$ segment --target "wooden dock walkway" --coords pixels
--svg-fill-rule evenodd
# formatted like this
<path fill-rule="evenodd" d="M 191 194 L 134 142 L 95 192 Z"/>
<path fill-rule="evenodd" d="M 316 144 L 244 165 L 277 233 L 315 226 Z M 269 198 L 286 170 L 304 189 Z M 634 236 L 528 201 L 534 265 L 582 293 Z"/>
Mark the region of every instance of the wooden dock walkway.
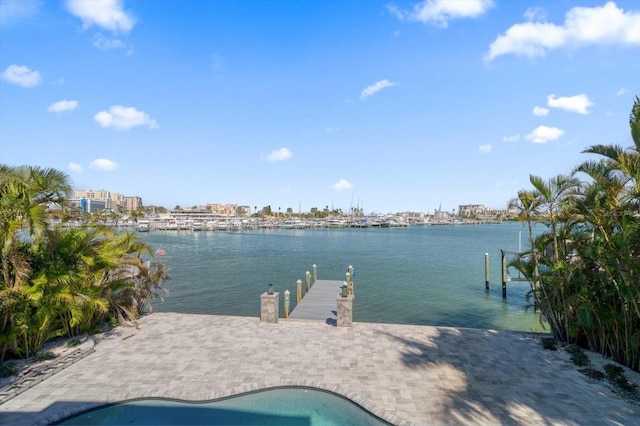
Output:
<path fill-rule="evenodd" d="M 309 291 L 295 307 L 290 314 L 288 318 L 295 319 L 303 319 L 332 321 L 337 321 L 337 297 L 341 292 L 343 281 L 325 280 L 318 280 L 311 286 Z"/>

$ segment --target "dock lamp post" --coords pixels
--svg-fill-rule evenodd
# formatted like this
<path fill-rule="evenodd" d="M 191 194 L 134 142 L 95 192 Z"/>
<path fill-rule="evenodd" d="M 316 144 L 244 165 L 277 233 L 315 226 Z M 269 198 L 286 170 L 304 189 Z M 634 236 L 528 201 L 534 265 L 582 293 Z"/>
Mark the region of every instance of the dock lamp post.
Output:
<path fill-rule="evenodd" d="M 268 284 L 267 293 L 268 295 L 272 295 L 274 292 L 274 285 L 271 283 Z"/>
<path fill-rule="evenodd" d="M 345 281 L 341 287 L 341 296 L 346 298 L 348 295 L 348 286 L 346 282 Z"/>

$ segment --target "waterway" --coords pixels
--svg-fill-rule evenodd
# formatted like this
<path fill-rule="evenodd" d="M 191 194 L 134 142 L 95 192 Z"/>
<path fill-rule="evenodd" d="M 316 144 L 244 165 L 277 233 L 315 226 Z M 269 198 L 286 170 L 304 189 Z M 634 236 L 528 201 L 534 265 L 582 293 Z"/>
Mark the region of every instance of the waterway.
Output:
<path fill-rule="evenodd" d="M 296 282 L 299 278 L 305 286 L 305 274 L 316 263 L 319 279 L 342 280 L 349 264 L 355 268 L 354 286 L 355 292 L 354 321 L 446 326 L 525 331 L 542 331 L 538 316 L 528 306 L 526 295 L 530 288 L 529 282 L 511 281 L 507 283 L 507 299 L 502 299 L 500 249 L 526 249 L 528 238 L 528 230 L 518 223 L 479 225 L 413 226 L 404 228 L 326 229 L 259 229 L 236 232 L 204 231 L 157 231 L 139 234 L 154 250 L 161 249 L 167 253 L 156 257 L 170 267 L 171 280 L 165 283 L 171 292 L 164 302 L 154 301 L 153 310 L 186 313 L 253 316 L 260 316 L 260 295 L 271 282 L 280 294 L 288 289 L 292 294 L 292 310 L 295 305 Z M 490 254 L 490 291 L 485 290 L 485 252 Z"/>

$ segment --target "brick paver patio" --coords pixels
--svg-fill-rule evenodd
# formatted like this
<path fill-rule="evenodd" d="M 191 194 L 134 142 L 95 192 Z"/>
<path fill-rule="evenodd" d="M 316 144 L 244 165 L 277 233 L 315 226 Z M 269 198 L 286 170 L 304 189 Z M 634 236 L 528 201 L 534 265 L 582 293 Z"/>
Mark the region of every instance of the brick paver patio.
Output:
<path fill-rule="evenodd" d="M 0 405 L 0 424 L 45 424 L 91 407 L 138 397 L 165 397 L 188 400 L 208 400 L 264 388 L 287 385 L 311 386 L 332 391 L 350 398 L 380 417 L 394 424 L 464 424 L 579 425 L 590 424 L 621 425 L 640 424 L 640 406 L 624 401 L 601 384 L 580 374 L 573 365 L 541 347 L 535 339 L 519 333 L 474 329 L 367 323 L 355 323 L 349 328 L 339 328 L 321 321 L 281 320 L 276 324 L 260 323 L 259 318 L 155 313 L 141 319 L 139 329 L 121 327 L 95 341 L 94 352 Z"/>

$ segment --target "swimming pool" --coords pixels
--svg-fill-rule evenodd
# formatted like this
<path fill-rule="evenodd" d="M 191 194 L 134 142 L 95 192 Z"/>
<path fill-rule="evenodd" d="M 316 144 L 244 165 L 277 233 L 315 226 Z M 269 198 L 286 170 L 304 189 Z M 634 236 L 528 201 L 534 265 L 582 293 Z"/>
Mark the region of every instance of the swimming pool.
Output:
<path fill-rule="evenodd" d="M 317 426 L 340 425 L 390 425 L 353 402 L 339 395 L 326 391 L 313 388 L 292 387 L 263 390 L 208 402 L 192 402 L 153 398 L 132 400 L 87 411 L 56 423 L 62 425 L 197 425 L 302 425 Z"/>

